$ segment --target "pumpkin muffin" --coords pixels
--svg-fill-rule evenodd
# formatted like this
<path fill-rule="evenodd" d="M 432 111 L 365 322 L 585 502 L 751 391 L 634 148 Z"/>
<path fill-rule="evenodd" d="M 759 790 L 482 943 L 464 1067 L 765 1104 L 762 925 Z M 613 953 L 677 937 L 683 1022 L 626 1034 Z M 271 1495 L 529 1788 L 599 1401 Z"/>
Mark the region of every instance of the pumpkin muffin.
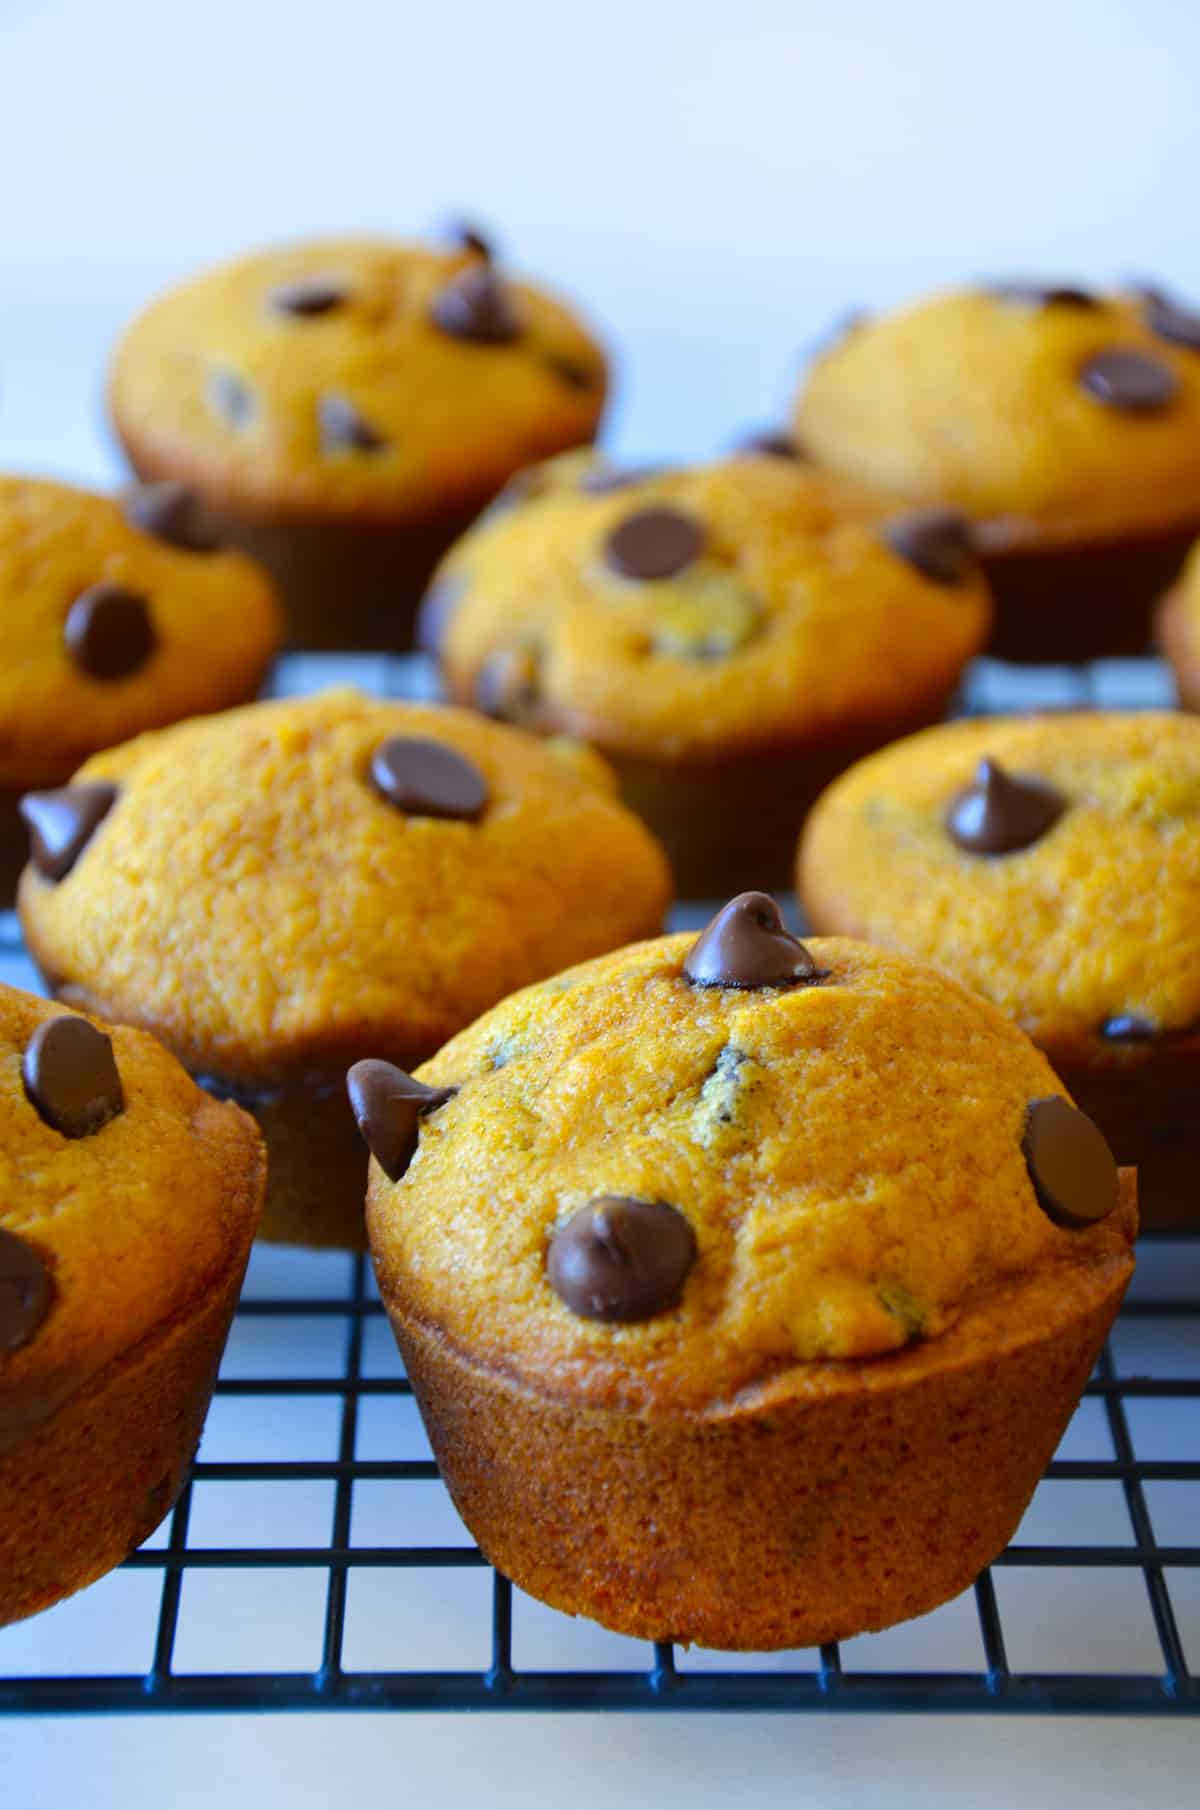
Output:
<path fill-rule="evenodd" d="M 1074 660 L 1146 649 L 1154 599 L 1174 576 L 1200 526 L 1200 317 L 1157 290 L 1107 296 L 1073 287 L 999 283 L 934 295 L 894 314 L 860 321 L 812 365 L 795 404 L 794 425 L 810 456 L 838 473 L 877 486 L 900 504 L 953 506 L 968 512 L 997 602 L 996 653 L 1019 660 Z"/>
<path fill-rule="evenodd" d="M 604 763 L 585 749 L 546 744 L 467 712 L 373 701 L 346 690 L 255 706 L 144 737 L 88 761 L 49 814 L 20 887 L 19 907 L 30 951 L 57 997 L 105 1017 L 151 1029 L 206 1086 L 247 1106 L 263 1126 L 271 1161 L 263 1236 L 308 1244 L 362 1246 L 365 1160 L 343 1092 L 347 1065 L 378 1052 L 411 1067 L 503 995 L 569 963 L 660 928 L 671 891 L 665 859 L 641 824 L 616 802 Z"/>
<path fill-rule="evenodd" d="M 601 348 L 572 312 L 542 291 L 499 274 L 484 239 L 472 231 L 449 250 L 380 240 L 330 239 L 259 252 L 203 274 L 160 298 L 133 323 L 117 348 L 111 372 L 110 407 L 117 432 L 139 476 L 181 479 L 194 489 L 204 523 L 260 560 L 279 584 L 294 643 L 309 647 L 405 646 L 414 608 L 435 561 L 519 467 L 594 438 L 606 396 L 606 368 Z"/>
<path fill-rule="evenodd" d="M 809 805 L 831 778 L 863 753 L 942 715 L 965 663 L 986 639 L 990 617 L 987 590 L 963 540 L 961 522 L 942 511 L 888 517 L 871 495 L 789 460 L 752 452 L 691 470 L 623 471 L 576 455 L 530 471 L 444 562 L 422 609 L 420 643 L 438 656 L 450 696 L 542 732 L 576 735 L 600 749 L 617 769 L 624 797 L 665 843 L 682 893 L 709 897 L 749 883 L 767 887 L 787 884 L 796 833 Z"/>
<path fill-rule="evenodd" d="M 201 1431 L 258 1218 L 265 1177 L 265 1156 L 253 1122 L 234 1106 L 211 1100 L 152 1038 L 134 1030 L 105 1028 L 27 994 L 0 987 L 0 1524 L 0 1626 L 35 1613 L 109 1571 L 152 1532 L 178 1496 Z"/>
<path fill-rule="evenodd" d="M 845 939 L 797 943 L 766 896 L 750 893 L 727 905 L 704 934 L 666 937 L 593 961 L 501 1003 L 410 1079 L 381 1062 L 359 1065 L 350 1081 L 373 1152 L 367 1218 L 380 1287 L 450 1493 L 489 1560 L 531 1594 L 630 1635 L 737 1648 L 797 1647 L 845 1637 L 926 1611 L 965 1587 L 1008 1541 L 1077 1401 L 1132 1272 L 1134 1186 L 1028 1040 L 992 1006 L 936 972 Z"/>
<path fill-rule="evenodd" d="M 1191 711 L 1200 711 L 1200 544 L 1192 551 L 1177 582 L 1163 598 L 1157 617 L 1157 640 L 1173 671 L 1181 706 Z"/>
<path fill-rule="evenodd" d="M 1144 1226 L 1200 1225 L 1200 748 L 1200 723 L 1179 714 L 1085 714 L 963 722 L 925 733 L 866 761 L 835 784 L 811 817 L 799 854 L 798 886 L 811 923 L 817 931 L 853 935 L 940 965 L 1010 1014 L 1045 1052 L 1071 1093 L 1102 1128 L 1120 1162 L 1137 1166 Z"/>
<path fill-rule="evenodd" d="M 246 702 L 256 694 L 280 642 L 281 620 L 267 579 L 246 558 L 199 543 L 186 520 L 187 500 L 177 486 L 154 487 L 114 499 L 45 480 L 0 475 L 0 605 L 5 625 L 5 652 L 0 664 L 0 893 L 8 904 L 28 846 L 16 806 L 23 791 L 60 786 L 90 753 L 151 727 Z"/>

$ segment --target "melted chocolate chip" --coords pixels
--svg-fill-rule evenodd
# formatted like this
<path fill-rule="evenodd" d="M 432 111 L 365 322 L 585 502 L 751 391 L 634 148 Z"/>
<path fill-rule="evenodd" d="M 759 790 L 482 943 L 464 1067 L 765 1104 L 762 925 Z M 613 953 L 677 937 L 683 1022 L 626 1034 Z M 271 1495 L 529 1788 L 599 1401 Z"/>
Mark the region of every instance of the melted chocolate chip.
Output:
<path fill-rule="evenodd" d="M 1108 1144 L 1092 1120 L 1059 1095 L 1031 1101 L 1027 1111 L 1022 1148 L 1040 1206 L 1055 1223 L 1070 1228 L 1082 1228 L 1105 1218 L 1115 1207 L 1118 1196 L 1118 1169 Z"/>
<path fill-rule="evenodd" d="M 1137 414 L 1158 412 L 1168 407 L 1177 395 L 1179 385 L 1177 376 L 1171 368 L 1142 352 L 1118 347 L 1101 351 L 1093 355 L 1080 367 L 1078 378 L 1081 388 L 1093 399 L 1120 412 Z"/>
<path fill-rule="evenodd" d="M 276 286 L 269 293 L 268 302 L 272 311 L 303 319 L 316 318 L 331 312 L 342 306 L 348 298 L 348 292 L 344 284 L 331 277 L 314 275 Z"/>
<path fill-rule="evenodd" d="M 317 406 L 322 448 L 326 453 L 347 451 L 376 452 L 387 446 L 386 438 L 375 429 L 350 399 L 338 393 L 331 392 L 320 397 Z"/>
<path fill-rule="evenodd" d="M 700 986 L 739 989 L 789 987 L 821 977 L 808 948 L 787 930 L 778 906 L 767 894 L 746 891 L 733 899 L 716 914 L 689 952 L 682 969 L 688 980 Z"/>
<path fill-rule="evenodd" d="M 42 1021 L 28 1044 L 22 1065 L 26 1096 L 46 1123 L 72 1140 L 91 1135 L 124 1110 L 124 1096 L 110 1038 L 85 1018 L 65 1014 Z"/>
<path fill-rule="evenodd" d="M 447 229 L 447 239 L 453 245 L 488 264 L 494 260 L 494 247 L 490 239 L 475 223 L 464 220 L 458 220 L 450 223 Z"/>
<path fill-rule="evenodd" d="M 59 881 L 69 873 L 115 802 L 118 794 L 116 786 L 105 781 L 77 784 L 51 791 L 26 793 L 20 801 L 19 811 L 30 833 L 32 864 L 45 879 Z"/>
<path fill-rule="evenodd" d="M 1033 308 L 1066 307 L 1077 309 L 1096 309 L 1102 306 L 1100 299 L 1080 287 L 1043 285 L 1031 282 L 1008 281 L 988 284 L 986 291 L 996 299 Z"/>
<path fill-rule="evenodd" d="M 124 498 L 123 507 L 126 518 L 136 529 L 183 550 L 198 553 L 211 553 L 218 545 L 216 538 L 203 524 L 200 505 L 194 492 L 181 480 L 169 479 L 131 489 Z"/>
<path fill-rule="evenodd" d="M 1180 303 L 1159 290 L 1146 290 L 1142 297 L 1144 317 L 1147 325 L 1154 334 L 1165 341 L 1194 350 L 1200 350 L 1200 313 Z"/>
<path fill-rule="evenodd" d="M 602 1196 L 580 1209 L 552 1234 L 546 1268 L 551 1287 L 571 1311 L 584 1318 L 621 1323 L 644 1321 L 676 1306 L 696 1257 L 696 1238 L 686 1217 L 669 1203 L 618 1196 Z"/>
<path fill-rule="evenodd" d="M 440 654 L 446 632 L 451 618 L 461 602 L 468 588 L 466 579 L 461 574 L 447 574 L 434 580 L 424 595 L 418 613 L 415 631 L 415 644 L 420 651 L 436 657 Z"/>
<path fill-rule="evenodd" d="M 540 663 L 537 651 L 527 646 L 500 649 L 489 655 L 479 670 L 475 686 L 475 705 L 482 713 L 505 721 L 523 721 L 529 717 L 539 700 Z"/>
<path fill-rule="evenodd" d="M 1118 1042 L 1145 1042 L 1153 1040 L 1157 1034 L 1157 1026 L 1141 1016 L 1126 1013 L 1114 1015 L 1103 1021 L 1099 1028 L 1099 1035 L 1106 1040 Z"/>
<path fill-rule="evenodd" d="M 553 351 L 545 351 L 543 355 L 544 362 L 553 375 L 569 388 L 585 393 L 595 388 L 599 381 L 599 372 L 580 358 Z"/>
<path fill-rule="evenodd" d="M 505 285 L 487 264 L 475 263 L 451 277 L 435 299 L 432 310 L 432 318 L 436 326 L 450 337 L 475 343 L 495 345 L 509 343 L 520 337 L 521 322 Z"/>
<path fill-rule="evenodd" d="M 1047 833 L 1067 808 L 1067 799 L 1046 783 L 1032 776 L 1009 774 L 994 759 L 981 759 L 971 784 L 953 795 L 945 820 L 946 831 L 958 847 L 975 854 L 1002 855 L 1026 849 Z"/>
<path fill-rule="evenodd" d="M 430 1088 L 387 1061 L 368 1059 L 353 1064 L 347 1076 L 347 1089 L 354 1116 L 367 1146 L 390 1181 L 398 1182 L 407 1170 L 417 1149 L 420 1120 L 455 1096 L 457 1088 Z"/>
<path fill-rule="evenodd" d="M 797 441 L 789 434 L 781 430 L 765 430 L 744 436 L 734 448 L 735 453 L 772 457 L 801 463 L 805 456 Z"/>
<path fill-rule="evenodd" d="M 625 518 L 611 530 L 605 546 L 605 559 L 609 567 L 621 576 L 632 580 L 652 582 L 672 578 L 692 564 L 704 551 L 705 537 L 703 526 L 691 516 L 675 508 L 659 506 L 641 510 Z"/>
<path fill-rule="evenodd" d="M 370 771 L 373 787 L 388 802 L 409 814 L 440 818 L 475 820 L 482 814 L 488 800 L 488 784 L 473 763 L 455 749 L 437 741 L 421 738 L 396 736 L 381 743 L 372 754 Z"/>
<path fill-rule="evenodd" d="M 667 468 L 660 465 L 650 465 L 626 468 L 596 465 L 583 474 L 579 481 L 579 489 L 587 495 L 605 495 L 636 486 L 661 474 Z"/>
<path fill-rule="evenodd" d="M 53 1298 L 53 1285 L 46 1265 L 38 1253 L 22 1238 L 0 1227 L 0 1354 L 11 1352 L 27 1342 L 45 1318 Z"/>
<path fill-rule="evenodd" d="M 109 680 L 125 677 L 142 668 L 155 650 L 157 638 L 145 597 L 116 583 L 103 582 L 84 590 L 71 606 L 64 628 L 64 642 L 75 664 L 92 677 Z"/>
<path fill-rule="evenodd" d="M 248 385 L 237 373 L 226 367 L 218 367 L 210 373 L 206 393 L 211 407 L 231 427 L 243 427 L 251 417 L 254 409 L 253 393 Z"/>
<path fill-rule="evenodd" d="M 912 513 L 889 522 L 884 529 L 884 538 L 890 549 L 924 576 L 937 583 L 952 586 L 965 582 L 975 569 L 975 556 L 968 518 L 960 511 L 950 508 L 935 508 Z"/>

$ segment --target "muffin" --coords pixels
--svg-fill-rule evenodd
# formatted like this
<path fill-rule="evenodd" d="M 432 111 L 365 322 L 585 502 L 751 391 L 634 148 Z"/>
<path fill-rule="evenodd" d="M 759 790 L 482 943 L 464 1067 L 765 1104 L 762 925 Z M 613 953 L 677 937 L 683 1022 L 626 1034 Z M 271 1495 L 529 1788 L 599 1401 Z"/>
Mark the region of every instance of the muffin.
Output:
<path fill-rule="evenodd" d="M 995 652 L 1018 661 L 1069 660 L 1145 651 L 1154 599 L 1175 574 L 1200 526 L 1200 318 L 1156 290 L 1104 296 L 1076 288 L 1001 283 L 939 294 L 883 318 L 862 320 L 813 363 L 796 401 L 793 424 L 811 456 L 838 473 L 876 486 L 904 505 L 951 506 L 967 512 L 998 604 Z"/>
<path fill-rule="evenodd" d="M 111 370 L 110 407 L 116 430 L 134 469 L 145 479 L 180 479 L 194 490 L 201 522 L 259 559 L 280 586 L 293 643 L 308 647 L 407 646 L 414 606 L 438 557 L 519 467 L 594 438 L 606 398 L 603 351 L 571 310 L 539 290 L 500 275 L 483 240 L 473 231 L 453 250 L 374 240 L 331 239 L 260 252 L 199 276 L 156 301 L 131 325 L 117 349 Z"/>
<path fill-rule="evenodd" d="M 528 1592 L 629 1635 L 737 1648 L 795 1647 L 842 1638 L 923 1612 L 964 1588 L 1008 1541 L 1076 1403 L 1132 1271 L 1134 1188 L 1028 1040 L 992 1006 L 933 971 L 845 939 L 796 943 L 769 898 L 751 893 L 726 907 L 700 938 L 673 935 L 598 959 L 501 1003 L 410 1079 L 378 1063 L 352 1073 L 372 1150 L 367 1219 L 381 1292 L 450 1492 L 488 1559 Z"/>
<path fill-rule="evenodd" d="M 963 668 L 989 631 L 989 598 L 956 521 L 934 511 L 889 517 L 858 488 L 773 455 L 749 453 L 693 469 L 624 471 L 575 455 L 522 475 L 517 488 L 448 556 L 422 608 L 420 643 L 437 654 L 449 696 L 546 733 L 568 732 L 598 747 L 618 771 L 624 797 L 663 840 L 683 893 L 711 897 L 743 884 L 787 885 L 796 834 L 808 805 L 832 777 L 864 752 L 941 716 Z"/>
<path fill-rule="evenodd" d="M 1173 671 L 1181 706 L 1192 711 L 1200 711 L 1200 544 L 1192 551 L 1177 582 L 1163 598 L 1157 615 L 1157 640 Z"/>
<path fill-rule="evenodd" d="M 922 734 L 865 762 L 836 783 L 811 817 L 799 854 L 798 885 L 811 925 L 820 932 L 859 936 L 946 969 L 1008 1013 L 1045 1052 L 1068 1089 L 1099 1125 L 1122 1163 L 1137 1166 L 1142 1223 L 1151 1227 L 1200 1226 L 1200 959 L 1200 723 L 1178 714 L 1085 714 L 962 722 Z"/>
<path fill-rule="evenodd" d="M 348 690 L 251 707 L 141 738 L 86 763 L 21 880 L 19 907 L 29 948 L 54 994 L 76 1006 L 154 1031 L 206 1088 L 244 1104 L 259 1119 L 271 1158 L 263 1236 L 314 1245 L 362 1246 L 366 1160 L 343 1094 L 347 1064 L 374 1053 L 411 1067 L 506 993 L 580 959 L 661 927 L 671 888 L 665 859 L 641 824 L 615 801 L 604 764 L 587 750 L 547 744 L 469 713 L 368 700 Z"/>
<path fill-rule="evenodd" d="M 0 475 L 0 605 L 6 626 L 6 654 L 0 665 L 0 892 L 9 904 L 28 845 L 17 807 L 24 791 L 61 786 L 92 752 L 146 729 L 247 701 L 256 694 L 277 648 L 282 628 L 267 578 L 241 555 L 213 550 L 189 536 L 177 486 L 152 487 L 117 500 L 48 481 Z"/>
<path fill-rule="evenodd" d="M 168 1512 L 183 1484 L 204 1420 L 259 1214 L 265 1175 L 265 1152 L 248 1116 L 203 1094 L 153 1038 L 129 1029 L 110 1030 L 5 986 L 0 991 L 0 1454 L 0 1626 L 32 1614 L 100 1577 L 143 1541 Z"/>

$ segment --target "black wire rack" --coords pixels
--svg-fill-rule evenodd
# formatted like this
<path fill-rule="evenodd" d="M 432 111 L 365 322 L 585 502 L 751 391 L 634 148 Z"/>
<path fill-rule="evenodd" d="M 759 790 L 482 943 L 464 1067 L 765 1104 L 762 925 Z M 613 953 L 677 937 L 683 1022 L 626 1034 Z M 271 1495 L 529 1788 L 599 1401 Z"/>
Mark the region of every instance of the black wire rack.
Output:
<path fill-rule="evenodd" d="M 264 1254 L 253 1263 L 201 1452 L 168 1523 L 112 1577 L 53 1611 L 0 1633 L 0 1711 L 377 1710 L 771 1710 L 1196 1714 L 1200 1709 L 1200 1239 L 1148 1241 L 1136 1281 L 1074 1420 L 1015 1542 L 957 1603 L 903 1629 L 802 1654 L 738 1657 L 616 1639 L 537 1606 L 489 1568 L 445 1498 L 364 1257 Z M 971 713 L 1063 704 L 1143 705 L 1170 702 L 1163 670 L 1147 661 L 1025 675 L 981 661 L 970 677 L 962 706 Z M 247 1499 L 256 1488 L 279 1502 L 278 1491 L 316 1491 L 309 1543 L 281 1537 L 289 1518 L 261 1508 L 253 1542 L 223 1532 L 206 1505 Z M 395 696 L 419 694 L 428 682 L 419 665 L 401 660 L 341 663 L 338 673 Z M 307 1607 L 303 1635 L 284 1617 L 285 1664 L 235 1663 L 251 1637 L 299 1601 Z M 24 981 L 19 933 L 11 916 L 0 919 L 0 975 Z M 330 662 L 296 661 L 285 670 L 280 689 L 299 690 L 330 676 Z M 110 1654 L 129 1650 L 133 1606 L 141 1613 L 144 1657 L 128 1669 L 110 1670 Z M 92 1643 L 106 1658 L 80 1671 L 80 1613 L 90 1614 Z M 279 1456 L 279 1432 L 288 1427 L 321 1456 Z M 679 913 L 682 925 L 703 919 L 698 906 Z M 446 1646 L 451 1622 L 462 1654 Z M 193 1594 L 206 1613 L 188 1618 Z M 431 1518 L 428 1494 L 445 1499 Z"/>

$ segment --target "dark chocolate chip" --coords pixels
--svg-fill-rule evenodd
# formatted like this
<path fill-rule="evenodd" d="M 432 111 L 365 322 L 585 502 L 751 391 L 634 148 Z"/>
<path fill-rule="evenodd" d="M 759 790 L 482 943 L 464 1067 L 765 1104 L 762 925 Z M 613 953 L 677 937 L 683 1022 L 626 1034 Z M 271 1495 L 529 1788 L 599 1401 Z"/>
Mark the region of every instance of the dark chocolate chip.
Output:
<path fill-rule="evenodd" d="M 1005 281 L 987 284 L 987 292 L 997 299 L 1032 308 L 1063 307 L 1078 309 L 1096 309 L 1103 306 L 1099 298 L 1080 287 L 1046 285 L 1023 281 Z"/>
<path fill-rule="evenodd" d="M 1117 1166 L 1108 1144 L 1094 1122 L 1060 1095 L 1031 1101 L 1027 1111 L 1023 1141 L 1024 1156 L 1040 1205 L 1055 1224 L 1078 1229 L 1103 1219 L 1114 1209 L 1118 1196 Z"/>
<path fill-rule="evenodd" d="M 884 527 L 884 539 L 891 550 L 931 581 L 952 586 L 965 582 L 975 569 L 975 556 L 969 520 L 962 512 L 952 508 L 931 508 L 893 519 Z"/>
<path fill-rule="evenodd" d="M 417 1150 L 420 1119 L 439 1108 L 457 1093 L 457 1088 L 430 1088 L 386 1060 L 368 1059 L 353 1064 L 347 1076 L 347 1088 L 353 1113 L 366 1144 L 388 1178 L 394 1182 L 401 1180 Z"/>
<path fill-rule="evenodd" d="M 1000 856 L 1027 848 L 1047 833 L 1067 808 L 1067 800 L 1052 787 L 1035 777 L 1007 773 L 996 761 L 986 757 L 980 761 L 972 783 L 955 794 L 946 813 L 945 827 L 952 840 L 966 852 Z"/>
<path fill-rule="evenodd" d="M 23 1075 L 26 1093 L 42 1120 L 69 1138 L 76 1139 L 93 1134 L 125 1109 L 122 1086 L 109 1036 L 84 1018 L 66 1013 L 41 1022 L 24 1052 Z"/>
<path fill-rule="evenodd" d="M 495 256 L 493 242 L 475 223 L 465 220 L 456 220 L 449 224 L 446 236 L 451 244 L 487 263 L 491 263 Z"/>
<path fill-rule="evenodd" d="M 70 872 L 117 799 L 117 787 L 110 783 L 97 781 L 77 784 L 51 791 L 26 793 L 19 803 L 20 813 L 30 833 L 32 864 L 45 879 L 59 881 Z"/>
<path fill-rule="evenodd" d="M 14 1351 L 28 1340 L 44 1320 L 53 1299 L 53 1285 L 46 1265 L 38 1253 L 22 1238 L 0 1227 L 0 1354 Z"/>
<path fill-rule="evenodd" d="M 383 741 L 373 752 L 370 770 L 373 787 L 387 801 L 408 814 L 442 818 L 476 820 L 484 810 L 488 797 L 487 782 L 474 764 L 454 748 L 426 738 L 396 736 Z"/>
<path fill-rule="evenodd" d="M 1155 335 L 1171 343 L 1193 350 L 1200 350 L 1200 313 L 1175 300 L 1159 290 L 1143 291 L 1143 308 L 1146 324 Z"/>
<path fill-rule="evenodd" d="M 344 304 L 348 298 L 348 292 L 344 284 L 332 277 L 313 275 L 279 285 L 271 290 L 268 297 L 269 306 L 276 312 L 304 319 L 319 317 L 335 310 Z"/>
<path fill-rule="evenodd" d="M 1168 407 L 1177 395 L 1179 384 L 1175 372 L 1155 358 L 1136 350 L 1114 347 L 1094 354 L 1080 367 L 1078 378 L 1081 388 L 1093 399 L 1122 413 L 1156 413 Z"/>
<path fill-rule="evenodd" d="M 78 595 L 65 620 L 64 641 L 74 662 L 92 677 L 108 680 L 126 677 L 142 668 L 155 650 L 157 638 L 145 597 L 116 583 L 100 582 Z"/>
<path fill-rule="evenodd" d="M 797 441 L 789 434 L 781 430 L 764 430 L 747 435 L 736 444 L 734 451 L 740 454 L 767 456 L 801 463 L 805 456 Z"/>
<path fill-rule="evenodd" d="M 600 1196 L 578 1211 L 552 1234 L 546 1268 L 551 1287 L 571 1311 L 584 1318 L 621 1323 L 645 1321 L 676 1306 L 696 1257 L 696 1238 L 686 1217 L 669 1203 L 618 1196 Z"/>
<path fill-rule="evenodd" d="M 487 264 L 475 263 L 452 276 L 435 299 L 431 317 L 438 328 L 451 337 L 477 343 L 495 345 L 509 343 L 520 336 L 521 322 L 505 285 Z"/>
<path fill-rule="evenodd" d="M 251 417 L 254 407 L 253 394 L 249 386 L 237 373 L 226 367 L 217 367 L 210 373 L 207 386 L 207 395 L 211 407 L 232 427 L 243 427 Z"/>
<path fill-rule="evenodd" d="M 475 686 L 475 705 L 482 713 L 502 720 L 525 721 L 539 701 L 540 661 L 537 652 L 528 645 L 498 649 L 485 660 L 478 673 Z"/>
<path fill-rule="evenodd" d="M 776 902 L 763 892 L 744 892 L 733 899 L 716 914 L 691 949 L 683 965 L 683 972 L 692 983 L 702 986 L 741 989 L 788 987 L 821 977 L 808 948 L 787 930 Z"/>
<path fill-rule="evenodd" d="M 385 447 L 388 441 L 366 419 L 352 401 L 340 393 L 330 392 L 320 397 L 317 406 L 322 448 L 326 453 L 349 451 L 376 452 Z"/>
<path fill-rule="evenodd" d="M 659 465 L 623 468 L 597 464 L 584 473 L 579 482 L 579 490 L 590 495 L 605 495 L 636 486 L 662 474 L 666 467 Z"/>
<path fill-rule="evenodd" d="M 194 492 L 182 480 L 169 479 L 131 489 L 123 499 L 123 510 L 127 520 L 139 530 L 185 551 L 203 553 L 213 552 L 218 544 L 216 537 L 203 524 L 199 502 Z"/>
<path fill-rule="evenodd" d="M 660 581 L 676 576 L 694 562 L 704 551 L 705 535 L 702 525 L 688 514 L 667 506 L 645 508 L 625 518 L 610 531 L 605 548 L 605 559 L 610 568 L 625 578 L 640 581 Z"/>
<path fill-rule="evenodd" d="M 582 392 L 590 391 L 597 386 L 600 374 L 596 368 L 577 357 L 553 351 L 545 351 L 543 355 L 544 362 L 553 375 L 569 388 Z"/>
<path fill-rule="evenodd" d="M 1103 1021 L 1099 1028 L 1099 1034 L 1104 1039 L 1117 1042 L 1148 1042 L 1157 1035 L 1157 1027 L 1146 1019 L 1135 1014 L 1116 1014 Z"/>
<path fill-rule="evenodd" d="M 440 654 L 449 623 L 468 589 L 466 578 L 459 574 L 450 573 L 435 579 L 426 592 L 420 605 L 415 628 L 415 644 L 420 651 L 435 657 Z"/>

